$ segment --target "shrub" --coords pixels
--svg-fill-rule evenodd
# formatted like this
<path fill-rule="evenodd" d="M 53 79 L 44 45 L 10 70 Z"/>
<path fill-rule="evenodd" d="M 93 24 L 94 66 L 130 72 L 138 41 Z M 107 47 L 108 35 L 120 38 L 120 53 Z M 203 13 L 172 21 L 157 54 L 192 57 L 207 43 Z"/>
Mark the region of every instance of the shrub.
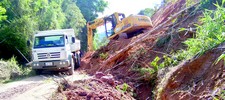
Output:
<path fill-rule="evenodd" d="M 5 61 L 1 60 L 0 63 L 0 75 L 1 73 L 0 77 L 1 75 L 0 81 L 8 80 L 12 78 L 14 78 L 21 75 L 22 74 L 21 67 L 22 66 L 19 66 L 15 58 L 16 57 L 13 57 L 7 61 Z"/>
<path fill-rule="evenodd" d="M 2 60 L 0 60 L 0 83 L 5 82 L 9 82 L 13 80 L 21 79 L 23 77 L 29 76 L 33 75 L 33 73 L 31 69 L 32 68 L 22 68 L 22 66 L 17 63 L 19 62 L 17 62 L 15 57 L 12 57 L 12 58 L 6 61 Z"/>
<path fill-rule="evenodd" d="M 219 6 L 219 4 L 215 4 L 215 5 L 217 8 L 215 11 L 211 10 L 205 10 L 204 15 L 200 20 L 203 24 L 200 26 L 201 25 L 197 25 L 197 32 L 194 38 L 190 38 L 183 43 L 187 45 L 187 50 L 183 50 L 179 52 L 176 56 L 180 59 L 189 59 L 195 55 L 199 54 L 200 55 L 204 53 L 206 51 L 211 49 L 225 41 L 225 35 L 223 34 L 225 31 L 224 18 L 225 20 L 225 9 L 223 6 Z M 225 0 L 223 0 L 223 4 L 225 1 Z"/>

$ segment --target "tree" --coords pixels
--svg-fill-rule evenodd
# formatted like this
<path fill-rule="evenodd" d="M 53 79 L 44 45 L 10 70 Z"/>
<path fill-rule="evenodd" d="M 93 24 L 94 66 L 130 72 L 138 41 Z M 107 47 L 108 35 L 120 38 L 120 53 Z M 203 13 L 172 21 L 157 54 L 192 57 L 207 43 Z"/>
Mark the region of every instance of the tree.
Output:
<path fill-rule="evenodd" d="M 80 8 L 81 12 L 86 20 L 87 21 L 91 21 L 98 17 L 98 13 L 102 13 L 107 6 L 108 4 L 108 2 L 106 2 L 103 0 L 76 0 L 76 5 Z M 87 49 L 87 30 L 86 26 L 81 30 L 83 31 L 79 33 L 79 37 L 81 40 L 81 45 L 82 43 L 81 48 L 84 51 L 88 50 Z"/>
<path fill-rule="evenodd" d="M 2 6 L 2 7 L 6 8 L 6 10 L 7 20 L 2 22 L 1 23 L 2 27 L 0 29 L 0 39 L 1 41 L 0 48 L 5 48 L 0 50 L 0 57 L 6 58 L 10 58 L 14 55 L 19 57 L 18 58 L 19 60 L 21 56 L 20 55 L 16 49 L 20 50 L 23 53 L 28 56 L 29 49 L 27 48 L 26 43 L 26 42 L 30 36 L 31 38 L 32 36 L 33 31 L 37 25 L 38 24 L 34 21 L 35 19 L 33 15 L 35 12 L 35 11 L 31 9 L 33 5 L 28 5 L 33 3 L 33 1 L 29 0 L 19 0 L 21 1 L 15 0 L 3 0 L 0 2 Z"/>
<path fill-rule="evenodd" d="M 62 8 L 66 18 L 65 22 L 63 27 L 66 28 L 73 28 L 75 32 L 76 36 L 78 36 L 78 32 L 79 33 L 81 32 L 83 27 L 85 26 L 86 22 L 86 21 L 80 10 L 76 5 L 76 3 L 71 0 L 64 0 L 63 5 L 62 3 Z"/>
<path fill-rule="evenodd" d="M 66 18 L 62 10 L 61 6 L 63 1 L 61 0 L 52 0 L 49 2 L 39 0 L 39 2 L 42 2 L 42 8 L 39 8 L 39 10 L 38 14 L 42 15 L 43 16 L 39 16 L 39 20 L 40 19 L 38 23 L 39 27 L 39 30 L 57 29 L 59 29 L 63 27 L 63 23 L 65 22 Z"/>
<path fill-rule="evenodd" d="M 6 13 L 6 9 L 1 6 L 0 7 L 0 21 L 7 19 L 6 18 L 6 16 L 4 14 Z"/>
<path fill-rule="evenodd" d="M 150 17 L 155 13 L 156 9 L 149 8 L 145 8 L 145 9 L 140 11 L 138 14 L 141 15 L 145 15 Z"/>
<path fill-rule="evenodd" d="M 81 11 L 84 16 L 84 17 L 87 21 L 91 21 L 98 17 L 98 13 L 102 13 L 104 10 L 106 6 L 107 8 L 108 2 L 106 2 L 103 0 L 77 0 L 76 3 L 78 7 L 79 7 Z"/>
<path fill-rule="evenodd" d="M 109 39 L 105 36 L 102 36 L 102 34 L 96 34 L 94 35 L 93 44 L 93 49 L 96 50 L 100 49 L 101 47 L 107 45 L 109 43 Z"/>

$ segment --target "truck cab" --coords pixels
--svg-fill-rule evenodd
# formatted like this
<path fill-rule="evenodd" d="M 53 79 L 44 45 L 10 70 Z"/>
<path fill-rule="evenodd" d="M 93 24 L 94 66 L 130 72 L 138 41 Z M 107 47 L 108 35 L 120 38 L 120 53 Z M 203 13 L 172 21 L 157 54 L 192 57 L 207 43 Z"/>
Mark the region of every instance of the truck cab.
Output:
<path fill-rule="evenodd" d="M 54 30 L 42 31 L 36 32 L 38 33 L 34 35 L 34 41 L 32 49 L 32 69 L 35 70 L 36 74 L 40 74 L 43 70 L 67 70 L 69 74 L 73 74 L 74 72 L 74 68 L 78 68 L 80 65 L 80 40 L 76 39 L 75 37 L 74 30 L 72 29 L 62 29 L 60 30 Z"/>

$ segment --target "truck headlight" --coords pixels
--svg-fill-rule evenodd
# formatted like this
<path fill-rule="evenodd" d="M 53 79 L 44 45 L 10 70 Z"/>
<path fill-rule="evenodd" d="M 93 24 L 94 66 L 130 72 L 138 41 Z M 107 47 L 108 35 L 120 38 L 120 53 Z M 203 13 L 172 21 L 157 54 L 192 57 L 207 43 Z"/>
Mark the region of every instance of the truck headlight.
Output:
<path fill-rule="evenodd" d="M 36 66 L 36 64 L 33 64 L 33 66 Z"/>
<path fill-rule="evenodd" d="M 36 65 L 39 66 L 38 62 Z"/>
<path fill-rule="evenodd" d="M 63 62 L 63 64 L 66 64 L 66 62 Z"/>
<path fill-rule="evenodd" d="M 66 62 L 64 61 L 60 61 L 59 65 L 60 63 L 60 65 L 64 64 L 65 66 Z"/>

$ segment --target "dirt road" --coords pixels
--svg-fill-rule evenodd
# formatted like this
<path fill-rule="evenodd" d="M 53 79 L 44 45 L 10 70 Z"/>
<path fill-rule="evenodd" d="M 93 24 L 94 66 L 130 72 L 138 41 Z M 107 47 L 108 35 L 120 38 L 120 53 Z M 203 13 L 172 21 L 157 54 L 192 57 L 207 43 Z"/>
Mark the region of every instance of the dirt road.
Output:
<path fill-rule="evenodd" d="M 63 78 L 61 77 L 64 77 L 70 81 L 86 79 L 90 78 L 89 76 L 82 74 L 80 74 L 76 72 L 73 76 L 69 76 L 49 75 L 42 75 L 30 77 L 22 80 L 0 85 L 0 100 L 46 100 L 50 98 L 52 94 L 56 91 L 57 87 L 57 83 L 53 80 L 59 80 Z"/>

